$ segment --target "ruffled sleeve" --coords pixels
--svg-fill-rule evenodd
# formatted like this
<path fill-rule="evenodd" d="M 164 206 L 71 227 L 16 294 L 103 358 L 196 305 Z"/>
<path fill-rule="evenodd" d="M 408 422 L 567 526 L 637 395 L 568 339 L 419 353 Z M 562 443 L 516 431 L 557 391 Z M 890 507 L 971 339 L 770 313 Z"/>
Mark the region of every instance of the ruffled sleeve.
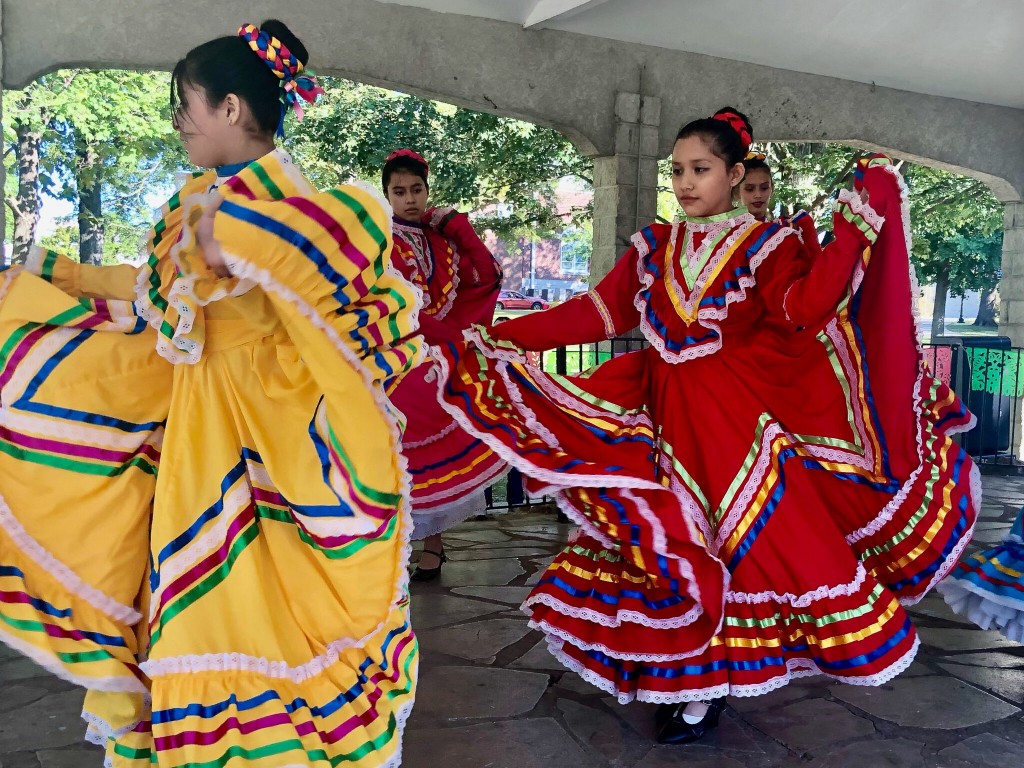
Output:
<path fill-rule="evenodd" d="M 830 317 L 850 290 L 855 271 L 867 263 L 871 249 L 884 220 L 856 195 L 845 190 L 840 195 L 834 214 L 834 239 L 816 258 L 793 239 L 790 247 L 779 251 L 761 267 L 762 295 L 770 313 L 783 316 L 793 326 L 804 328 L 815 328 Z"/>
<path fill-rule="evenodd" d="M 501 266 L 480 238 L 467 215 L 452 208 L 439 208 L 429 212 L 431 227 L 440 234 L 453 242 L 460 256 L 459 268 L 461 285 L 465 288 L 478 286 L 488 289 L 498 289 L 503 276 Z"/>
<path fill-rule="evenodd" d="M 208 270 L 194 235 L 194 226 L 213 197 L 206 193 L 186 202 L 186 230 L 173 256 L 186 278 L 192 277 L 191 294 L 201 305 L 257 284 L 268 294 L 291 335 L 301 337 L 325 355 L 333 354 L 320 343 L 325 339 L 335 355 L 340 353 L 364 372 L 369 383 L 378 385 L 407 371 L 420 356 L 420 342 L 409 338 L 416 326 L 419 306 L 416 292 L 391 265 L 390 209 L 376 194 L 354 186 L 341 186 L 325 192 L 276 200 L 255 200 L 227 188 L 213 228 L 233 278 L 221 281 Z M 329 366 L 322 366 L 317 353 L 305 349 L 304 358 L 322 386 L 330 385 Z"/>

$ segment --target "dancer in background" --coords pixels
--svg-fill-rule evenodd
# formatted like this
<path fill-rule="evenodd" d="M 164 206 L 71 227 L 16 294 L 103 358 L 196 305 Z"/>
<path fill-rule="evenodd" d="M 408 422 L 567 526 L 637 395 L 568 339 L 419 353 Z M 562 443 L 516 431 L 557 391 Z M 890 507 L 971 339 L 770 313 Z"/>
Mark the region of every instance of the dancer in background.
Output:
<path fill-rule="evenodd" d="M 764 153 L 749 151 L 743 162 L 744 175 L 739 187 L 739 200 L 758 221 L 769 221 L 777 219 L 773 216 L 771 201 L 774 191 L 774 185 L 771 168 L 768 164 Z M 779 217 L 777 221 L 798 231 L 808 252 L 815 256 L 821 253 L 821 247 L 814 220 L 808 212 L 800 210 L 790 216 Z"/>
<path fill-rule="evenodd" d="M 1024 643 L 1024 508 L 1022 508 L 1003 542 L 964 559 L 938 588 L 951 608 L 984 629 L 996 629 L 1015 642 Z"/>
<path fill-rule="evenodd" d="M 419 329 L 429 345 L 460 341 L 464 330 L 474 324 L 491 324 L 502 279 L 501 267 L 474 230 L 468 216 L 451 208 L 428 208 L 429 172 L 427 161 L 411 149 L 400 149 L 389 155 L 382 170 L 382 187 L 394 210 L 392 263 L 423 293 L 423 305 L 419 317 Z M 412 501 L 415 539 L 425 541 L 413 580 L 424 581 L 437 578 L 446 559 L 441 532 L 486 509 L 485 489 L 507 471 L 507 464 L 481 440 L 463 430 L 436 400 L 436 384 L 428 366 L 422 366 L 405 378 L 391 395 L 392 403 L 409 418 L 401 445 L 413 480 Z"/>

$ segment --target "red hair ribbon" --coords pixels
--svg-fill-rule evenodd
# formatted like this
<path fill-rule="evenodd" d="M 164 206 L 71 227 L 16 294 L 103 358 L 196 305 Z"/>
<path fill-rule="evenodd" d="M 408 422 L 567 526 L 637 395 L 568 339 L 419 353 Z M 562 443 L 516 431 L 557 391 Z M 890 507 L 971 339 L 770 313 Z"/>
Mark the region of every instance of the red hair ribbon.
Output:
<path fill-rule="evenodd" d="M 429 166 L 426 160 L 418 153 L 408 148 L 403 148 L 393 152 L 387 156 L 385 162 L 389 162 L 400 157 L 407 157 L 423 165 L 425 175 L 429 175 Z"/>
<path fill-rule="evenodd" d="M 744 119 L 732 112 L 724 112 L 713 115 L 711 119 L 723 121 L 730 125 L 736 132 L 739 136 L 743 145 L 748 148 L 752 142 L 752 135 Z"/>

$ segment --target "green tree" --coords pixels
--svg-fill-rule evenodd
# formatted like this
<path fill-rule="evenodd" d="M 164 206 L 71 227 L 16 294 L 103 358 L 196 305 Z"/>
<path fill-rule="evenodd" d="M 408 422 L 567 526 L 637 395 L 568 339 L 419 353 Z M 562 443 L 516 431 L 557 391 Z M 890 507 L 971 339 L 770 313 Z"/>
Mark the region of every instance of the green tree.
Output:
<path fill-rule="evenodd" d="M 77 243 L 82 261 L 95 263 L 137 256 L 136 238 L 125 236 L 124 228 L 143 228 L 151 217 L 146 198 L 154 191 L 168 185 L 175 171 L 184 165 L 184 157 L 170 122 L 167 74 L 118 71 L 64 70 L 42 77 L 23 91 L 5 93 L 5 158 L 9 175 L 6 205 L 12 210 L 15 259 L 22 262 L 35 238 L 42 195 L 76 202 L 78 236 L 67 240 L 69 245 Z M 108 230 L 116 234 L 105 249 L 103 240 Z"/>
<path fill-rule="evenodd" d="M 903 171 L 909 190 L 911 224 L 914 244 L 912 257 L 923 283 L 936 285 L 936 295 L 932 324 L 932 337 L 944 334 L 946 294 L 962 295 L 969 290 L 980 290 L 983 296 L 982 304 L 993 316 L 980 315 L 976 320 L 977 325 L 994 325 L 995 290 L 998 283 L 1002 236 L 1002 206 L 983 183 L 972 178 L 916 164 L 904 164 Z"/>
<path fill-rule="evenodd" d="M 578 153 L 566 137 L 551 129 L 334 78 L 321 78 L 326 94 L 288 141 L 298 163 L 319 186 L 333 185 L 354 176 L 377 186 L 386 156 L 395 149 L 408 146 L 422 153 L 431 164 L 431 197 L 434 202 L 479 212 L 477 224 L 509 239 L 527 235 L 547 236 L 561 231 L 565 224 L 555 203 L 554 188 L 560 178 L 573 175 L 590 182 L 592 162 Z M 571 213 L 577 221 L 587 217 L 591 211 L 585 208 Z"/>
<path fill-rule="evenodd" d="M 11 214 L 7 219 L 5 238 L 11 240 L 14 263 L 23 263 L 36 239 L 41 204 L 40 195 L 44 188 L 52 189 L 49 172 L 53 167 L 45 151 L 44 138 L 52 128 L 52 121 L 67 102 L 67 93 L 77 73 L 64 72 L 44 76 L 21 91 L 5 91 L 3 95 L 4 131 L 4 158 L 6 173 L 5 203 Z"/>
<path fill-rule="evenodd" d="M 82 262 L 100 263 L 104 255 L 104 239 L 108 225 L 118 221 L 141 227 L 151 219 L 147 198 L 157 187 L 165 187 L 185 160 L 170 119 L 169 76 L 165 73 L 110 70 L 84 71 L 78 73 L 69 89 L 67 106 L 55 118 L 52 138 L 64 185 L 60 196 L 78 201 L 79 252 Z M 119 236 L 112 241 L 111 256 L 134 257 L 139 249 L 133 239 Z"/>

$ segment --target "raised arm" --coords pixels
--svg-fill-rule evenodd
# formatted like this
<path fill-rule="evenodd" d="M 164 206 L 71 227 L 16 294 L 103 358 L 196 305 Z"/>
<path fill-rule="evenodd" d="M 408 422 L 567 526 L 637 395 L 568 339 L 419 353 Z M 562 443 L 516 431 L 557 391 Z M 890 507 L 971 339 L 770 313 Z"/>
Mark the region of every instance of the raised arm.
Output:
<path fill-rule="evenodd" d="M 783 315 L 793 326 L 811 328 L 817 327 L 831 316 L 851 288 L 851 282 L 856 266 L 865 263 L 883 220 L 854 193 L 843 191 L 834 211 L 834 227 L 835 239 L 816 256 L 794 238 L 790 238 L 780 246 L 781 250 L 762 266 L 759 283 L 769 311 Z"/>
<path fill-rule="evenodd" d="M 512 342 L 527 351 L 540 351 L 570 344 L 594 342 L 614 337 L 638 326 L 640 317 L 633 300 L 640 288 L 637 267 L 638 252 L 631 246 L 599 284 L 585 295 L 576 297 L 545 311 L 536 312 L 506 321 L 492 328 L 490 334 L 493 339 Z"/>

